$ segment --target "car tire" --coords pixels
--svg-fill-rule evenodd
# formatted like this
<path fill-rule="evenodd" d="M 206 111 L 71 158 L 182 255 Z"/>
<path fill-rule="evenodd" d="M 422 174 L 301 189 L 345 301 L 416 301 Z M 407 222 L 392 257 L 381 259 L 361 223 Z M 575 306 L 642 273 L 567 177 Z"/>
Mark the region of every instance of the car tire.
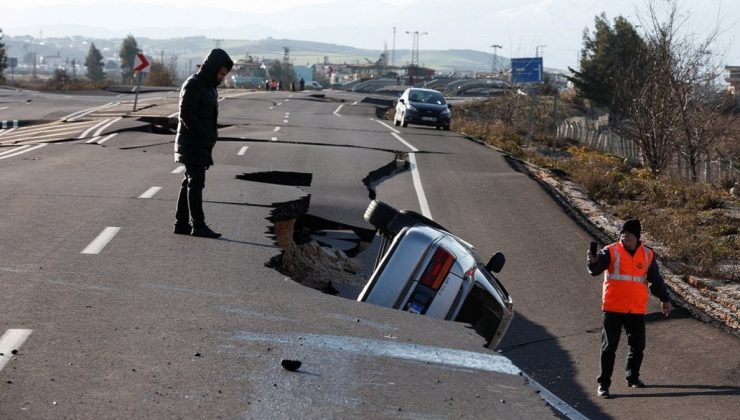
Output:
<path fill-rule="evenodd" d="M 445 126 L 443 127 L 445 131 L 449 131 L 450 130 L 450 126 Z"/>
<path fill-rule="evenodd" d="M 379 230 L 384 231 L 388 229 L 388 226 L 391 220 L 401 213 L 396 209 L 389 205 L 380 201 L 374 200 L 368 205 L 364 215 L 364 219 Z"/>

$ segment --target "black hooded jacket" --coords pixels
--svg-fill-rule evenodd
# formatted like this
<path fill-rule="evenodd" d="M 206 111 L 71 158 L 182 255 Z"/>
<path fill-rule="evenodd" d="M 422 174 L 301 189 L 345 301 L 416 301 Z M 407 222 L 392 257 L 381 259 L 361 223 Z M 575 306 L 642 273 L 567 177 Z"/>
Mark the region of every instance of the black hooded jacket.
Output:
<path fill-rule="evenodd" d="M 217 77 L 219 71 L 223 66 L 230 70 L 234 63 L 223 49 L 214 49 L 207 56 L 198 72 L 190 77 L 183 83 L 180 93 L 179 106 L 180 112 L 175 144 L 175 161 L 188 165 L 208 166 L 213 165 L 212 150 L 217 139 L 218 95 L 216 87 L 220 84 Z"/>

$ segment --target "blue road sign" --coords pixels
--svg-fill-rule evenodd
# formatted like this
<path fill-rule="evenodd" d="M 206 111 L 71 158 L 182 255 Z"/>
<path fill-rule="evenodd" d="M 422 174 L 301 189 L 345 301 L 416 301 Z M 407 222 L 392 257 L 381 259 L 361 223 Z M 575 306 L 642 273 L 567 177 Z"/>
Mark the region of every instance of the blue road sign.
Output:
<path fill-rule="evenodd" d="M 532 57 L 528 58 L 512 58 L 511 60 L 512 78 L 515 83 L 527 83 L 542 82 L 543 78 L 543 61 L 542 57 Z"/>

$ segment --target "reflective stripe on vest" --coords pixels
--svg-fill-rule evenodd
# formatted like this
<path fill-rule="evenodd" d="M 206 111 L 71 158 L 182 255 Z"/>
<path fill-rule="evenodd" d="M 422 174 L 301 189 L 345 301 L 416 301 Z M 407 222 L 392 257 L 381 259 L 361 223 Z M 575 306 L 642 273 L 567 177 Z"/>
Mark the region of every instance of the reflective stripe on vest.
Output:
<path fill-rule="evenodd" d="M 645 261 L 646 265 L 645 270 L 645 274 L 641 276 L 636 276 L 621 274 L 620 264 L 621 262 L 621 252 L 617 251 L 613 254 L 616 254 L 614 266 L 614 272 L 610 274 L 608 272 L 605 280 L 628 281 L 643 283 L 647 283 L 647 269 L 651 262 L 649 257 L 649 253 L 648 249 L 643 246 L 639 246 L 641 247 L 644 253 Z"/>
<path fill-rule="evenodd" d="M 630 254 L 621 243 L 616 243 L 608 246 L 611 262 L 604 274 L 602 310 L 609 312 L 646 314 L 649 295 L 647 280 L 647 273 L 653 258 L 653 252 L 640 244 L 642 251 L 638 249 L 634 255 Z"/>

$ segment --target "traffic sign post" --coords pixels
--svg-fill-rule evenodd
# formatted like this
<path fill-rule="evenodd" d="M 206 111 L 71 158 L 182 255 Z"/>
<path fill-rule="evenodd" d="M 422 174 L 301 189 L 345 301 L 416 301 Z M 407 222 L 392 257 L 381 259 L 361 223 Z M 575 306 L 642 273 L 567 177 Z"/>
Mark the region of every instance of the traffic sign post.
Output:
<path fill-rule="evenodd" d="M 133 108 L 134 113 L 137 109 L 138 98 L 140 87 L 142 83 L 144 74 L 148 72 L 150 67 L 150 62 L 148 58 L 142 53 L 138 53 L 134 60 L 134 65 L 133 69 L 136 74 L 137 72 L 137 84 L 135 92 L 135 98 Z"/>
<path fill-rule="evenodd" d="M 543 61 L 542 57 L 531 57 L 527 58 L 511 58 L 512 81 L 515 83 L 541 83 L 543 80 Z M 529 118 L 529 126 L 527 136 L 527 146 L 531 142 L 533 125 L 533 113 L 536 106 L 537 98 L 536 92 L 531 92 L 532 96 L 532 100 L 530 105 Z"/>

